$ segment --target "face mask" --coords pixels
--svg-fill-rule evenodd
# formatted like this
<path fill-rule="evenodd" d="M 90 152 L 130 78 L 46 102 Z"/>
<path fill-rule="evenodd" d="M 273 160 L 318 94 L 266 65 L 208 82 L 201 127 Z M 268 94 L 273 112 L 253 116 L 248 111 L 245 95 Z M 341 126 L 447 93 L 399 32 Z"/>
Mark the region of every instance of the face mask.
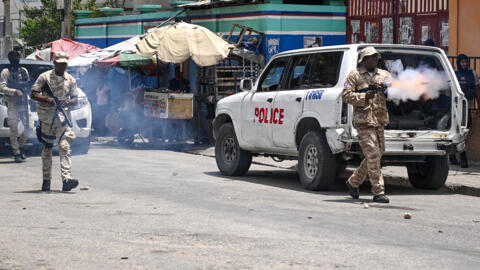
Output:
<path fill-rule="evenodd" d="M 12 59 L 10 62 L 12 67 L 17 68 L 19 67 L 19 64 L 20 60 L 18 59 Z"/>

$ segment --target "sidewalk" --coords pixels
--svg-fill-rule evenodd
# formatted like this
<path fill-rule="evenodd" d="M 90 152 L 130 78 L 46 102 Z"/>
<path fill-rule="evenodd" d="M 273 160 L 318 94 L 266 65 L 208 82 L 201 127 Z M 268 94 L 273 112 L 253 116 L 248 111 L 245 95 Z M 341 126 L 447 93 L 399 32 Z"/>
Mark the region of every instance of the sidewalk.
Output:
<path fill-rule="evenodd" d="M 463 169 L 458 166 L 451 165 L 447 182 L 441 191 L 453 193 L 480 197 L 480 163 L 469 162 L 470 168 Z M 397 167 L 390 166 L 381 169 L 384 174 L 386 183 L 394 185 L 399 185 L 408 187 L 412 187 L 409 182 L 407 175 L 407 171 L 405 167 Z M 297 165 L 297 161 L 290 161 L 276 162 L 270 158 L 264 157 L 253 157 L 253 163 L 256 164 L 286 169 L 291 169 L 295 170 Z M 188 153 L 210 157 L 215 157 L 214 147 L 189 146 L 183 150 Z M 354 170 L 349 168 L 348 170 L 352 171 Z"/>

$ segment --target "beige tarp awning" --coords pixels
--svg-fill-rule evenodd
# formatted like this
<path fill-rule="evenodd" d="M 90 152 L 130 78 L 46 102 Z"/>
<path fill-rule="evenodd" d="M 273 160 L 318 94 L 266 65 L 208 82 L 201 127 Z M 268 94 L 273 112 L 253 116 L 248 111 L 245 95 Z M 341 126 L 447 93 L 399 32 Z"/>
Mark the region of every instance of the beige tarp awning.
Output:
<path fill-rule="evenodd" d="M 227 57 L 234 45 L 230 44 L 206 28 L 196 25 L 182 22 L 156 29 L 147 34 L 137 45 L 137 54 L 147 57 L 152 57 L 157 53 L 160 60 L 164 62 L 173 63 L 182 63 L 192 56 L 192 60 L 199 66 L 208 66 L 215 65 L 220 61 Z"/>

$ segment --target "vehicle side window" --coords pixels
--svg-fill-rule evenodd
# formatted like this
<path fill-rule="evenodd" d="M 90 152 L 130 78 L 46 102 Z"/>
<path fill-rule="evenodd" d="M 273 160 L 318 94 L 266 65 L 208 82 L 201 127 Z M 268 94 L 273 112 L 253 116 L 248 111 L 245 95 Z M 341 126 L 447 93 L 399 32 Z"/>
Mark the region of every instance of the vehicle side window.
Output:
<path fill-rule="evenodd" d="M 288 58 L 280 58 L 282 59 L 277 59 L 272 62 L 269 66 L 264 75 L 260 84 L 260 88 L 259 91 L 265 91 L 263 92 L 271 91 L 275 91 L 279 89 L 282 81 L 282 76 L 284 72 L 288 62 Z"/>
<path fill-rule="evenodd" d="M 310 57 L 311 66 L 311 70 L 309 78 L 309 83 L 310 87 L 314 88 L 319 87 L 332 87 L 336 85 L 338 81 L 339 74 L 341 62 L 342 60 L 343 52 L 326 52 L 324 53 L 318 53 Z"/>
<path fill-rule="evenodd" d="M 308 88 L 309 81 L 308 80 L 309 68 L 308 63 L 309 55 L 301 55 L 293 58 L 293 69 L 291 73 L 290 77 L 288 81 L 287 89 L 291 90 L 300 89 L 304 89 Z"/>

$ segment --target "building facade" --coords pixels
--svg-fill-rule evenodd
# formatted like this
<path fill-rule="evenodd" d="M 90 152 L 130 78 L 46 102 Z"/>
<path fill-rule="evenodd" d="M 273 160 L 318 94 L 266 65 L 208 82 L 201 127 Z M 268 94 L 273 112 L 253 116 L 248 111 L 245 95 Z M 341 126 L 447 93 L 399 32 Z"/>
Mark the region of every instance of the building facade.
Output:
<path fill-rule="evenodd" d="M 341 2 L 333 2 L 335 5 L 307 5 L 285 4 L 281 1 L 272 0 L 270 3 L 234 5 L 208 8 L 190 9 L 177 18 L 203 26 L 214 32 L 225 36 L 229 34 L 234 24 L 239 24 L 252 28 L 265 34 L 260 47 L 260 52 L 264 54 L 267 60 L 276 53 L 288 50 L 308 47 L 320 42 L 322 46 L 342 44 L 346 44 L 346 7 Z M 89 43 L 102 48 L 115 44 L 136 35 L 145 33 L 148 28 L 154 27 L 176 14 L 176 11 L 163 11 L 152 13 L 134 15 L 79 19 L 75 20 L 75 39 L 81 42 Z M 239 35 L 235 31 L 232 36 Z"/>
<path fill-rule="evenodd" d="M 448 12 L 449 0 L 348 0 L 347 28 L 347 43 L 354 43 L 364 42 L 371 43 L 389 43 L 412 44 L 423 44 L 426 40 L 431 39 L 434 41 L 435 45 L 448 51 L 449 47 L 449 14 Z"/>

